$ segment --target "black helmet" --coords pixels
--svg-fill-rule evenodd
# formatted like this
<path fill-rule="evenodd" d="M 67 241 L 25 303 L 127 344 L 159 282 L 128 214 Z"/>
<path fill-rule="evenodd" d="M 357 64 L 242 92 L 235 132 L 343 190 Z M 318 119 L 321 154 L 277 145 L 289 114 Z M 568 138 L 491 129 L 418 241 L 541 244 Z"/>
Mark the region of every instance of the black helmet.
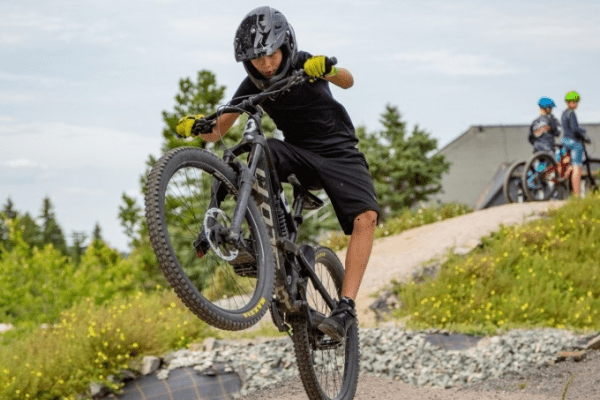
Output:
<path fill-rule="evenodd" d="M 263 6 L 250 11 L 245 17 L 238 28 L 235 37 L 234 44 L 235 58 L 237 62 L 242 61 L 250 78 L 259 89 L 264 90 L 271 85 L 286 76 L 296 59 L 298 53 L 295 35 L 292 27 L 282 13 L 275 9 L 267 6 Z M 278 70 L 272 78 L 268 79 L 259 73 L 251 64 L 250 60 L 274 54 L 277 49 L 281 49 L 283 58 Z"/>

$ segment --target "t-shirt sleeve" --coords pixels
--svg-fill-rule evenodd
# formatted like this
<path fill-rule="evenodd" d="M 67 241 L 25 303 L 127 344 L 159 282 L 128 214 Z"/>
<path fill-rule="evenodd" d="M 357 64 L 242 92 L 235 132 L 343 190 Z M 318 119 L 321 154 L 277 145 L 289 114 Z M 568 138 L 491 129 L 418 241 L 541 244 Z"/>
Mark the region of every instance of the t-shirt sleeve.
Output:
<path fill-rule="evenodd" d="M 254 84 L 248 76 L 242 82 L 236 91 L 233 97 L 229 103 L 231 105 L 238 105 L 249 96 L 260 93 L 260 91 Z"/>

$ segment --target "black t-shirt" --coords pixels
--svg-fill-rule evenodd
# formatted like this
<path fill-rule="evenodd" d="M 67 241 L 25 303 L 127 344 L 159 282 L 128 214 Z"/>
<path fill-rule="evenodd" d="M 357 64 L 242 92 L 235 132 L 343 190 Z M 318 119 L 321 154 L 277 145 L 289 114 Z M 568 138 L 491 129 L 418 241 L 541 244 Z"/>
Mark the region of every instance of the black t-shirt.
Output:
<path fill-rule="evenodd" d="M 333 98 L 328 82 L 318 78 L 315 82 L 294 86 L 290 91 L 281 93 L 274 99 L 267 100 L 261 104 L 263 108 L 283 133 L 285 141 L 304 149 L 312 151 L 324 156 L 333 156 L 341 151 L 350 150 L 355 150 L 358 142 L 352 122 L 344 106 Z M 238 103 L 237 98 L 260 93 L 260 89 L 256 87 L 249 77 L 245 77 L 235 94 L 232 103 Z M 300 69 L 311 54 L 300 51 L 293 69 Z"/>

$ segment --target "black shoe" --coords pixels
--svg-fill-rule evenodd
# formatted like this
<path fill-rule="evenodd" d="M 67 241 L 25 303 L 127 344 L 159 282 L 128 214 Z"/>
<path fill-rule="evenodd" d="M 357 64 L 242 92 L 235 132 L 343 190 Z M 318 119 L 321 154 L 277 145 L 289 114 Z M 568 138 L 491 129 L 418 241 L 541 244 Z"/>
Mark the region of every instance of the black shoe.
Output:
<path fill-rule="evenodd" d="M 345 337 L 348 329 L 356 319 L 356 314 L 354 301 L 351 299 L 343 297 L 338 303 L 335 309 L 332 311 L 331 315 L 318 325 L 318 329 L 340 343 Z"/>

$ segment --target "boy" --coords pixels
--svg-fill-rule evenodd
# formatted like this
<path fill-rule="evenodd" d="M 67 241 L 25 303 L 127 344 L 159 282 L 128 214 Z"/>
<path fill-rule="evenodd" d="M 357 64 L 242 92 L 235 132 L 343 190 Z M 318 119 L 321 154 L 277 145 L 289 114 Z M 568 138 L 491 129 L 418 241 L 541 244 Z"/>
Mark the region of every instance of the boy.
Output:
<path fill-rule="evenodd" d="M 574 195 L 580 197 L 580 187 L 582 171 L 583 147 L 582 142 L 591 143 L 591 140 L 585 129 L 579 126 L 576 116 L 575 111 L 579 103 L 580 97 L 576 91 L 571 91 L 566 94 L 565 99 L 568 108 L 563 112 L 561 119 L 564 134 L 562 139 L 564 146 L 568 148 L 571 152 L 571 163 L 573 170 L 571 176 L 571 181 Z"/>
<path fill-rule="evenodd" d="M 347 89 L 353 85 L 353 77 L 347 69 L 334 67 L 330 59 L 324 56 L 314 56 L 298 50 L 294 30 L 282 13 L 265 5 L 250 11 L 243 20 L 237 30 L 234 43 L 236 61 L 242 62 L 248 75 L 238 88 L 231 103 L 236 104 L 245 96 L 259 93 L 289 75 L 292 71 L 303 68 L 307 74 L 315 80 L 311 83 L 294 87 L 289 91 L 260 104 L 284 135 L 284 140 L 267 139 L 280 181 L 287 182 L 288 175 L 295 173 L 302 182 L 318 182 L 329 196 L 343 231 L 351 236 L 345 262 L 345 274 L 341 298 L 337 306 L 318 328 L 333 339 L 340 341 L 345 337 L 347 330 L 356 319 L 355 299 L 370 256 L 375 230 L 380 212 L 372 179 L 364 156 L 356 147 L 358 141 L 350 118 L 345 108 L 333 98 L 328 83 Z M 185 136 L 199 135 L 206 141 L 219 141 L 232 125 L 240 114 L 223 114 L 218 118 L 214 127 L 201 118 L 196 120 L 191 128 L 188 124 L 177 129 Z"/>
<path fill-rule="evenodd" d="M 552 109 L 556 106 L 552 99 L 547 97 L 543 97 L 538 100 L 538 105 L 540 108 L 540 116 L 533 121 L 530 127 L 530 132 L 528 138 L 529 142 L 533 145 L 533 152 L 545 152 L 554 153 L 554 149 L 555 137 L 560 136 L 560 128 L 558 120 L 552 115 Z"/>

